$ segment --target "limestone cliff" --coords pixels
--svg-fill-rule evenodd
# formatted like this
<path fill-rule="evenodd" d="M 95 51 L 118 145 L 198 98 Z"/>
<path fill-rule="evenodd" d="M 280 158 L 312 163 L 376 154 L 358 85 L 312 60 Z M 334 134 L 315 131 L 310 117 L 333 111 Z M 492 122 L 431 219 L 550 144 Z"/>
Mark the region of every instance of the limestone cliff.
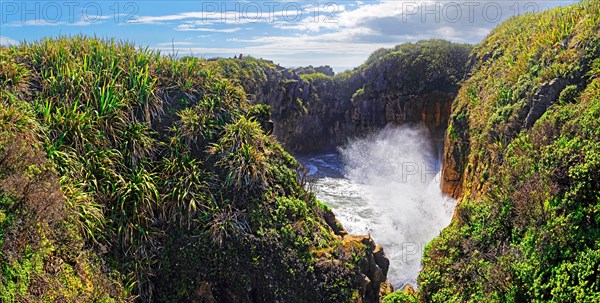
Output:
<path fill-rule="evenodd" d="M 458 84 L 464 73 L 471 46 L 438 40 L 432 40 L 398 45 L 391 49 L 381 49 L 373 53 L 364 64 L 353 70 L 331 76 L 326 67 L 296 69 L 292 71 L 270 64 L 256 65 L 258 74 L 244 75 L 232 70 L 225 75 L 230 78 L 238 77 L 240 83 L 251 95 L 252 101 L 270 105 L 275 135 L 288 151 L 303 152 L 331 149 L 344 144 L 349 139 L 384 127 L 388 124 L 424 123 L 440 142 L 446 128 L 452 102 L 458 90 Z M 244 60 L 222 61 L 221 64 L 247 66 Z"/>

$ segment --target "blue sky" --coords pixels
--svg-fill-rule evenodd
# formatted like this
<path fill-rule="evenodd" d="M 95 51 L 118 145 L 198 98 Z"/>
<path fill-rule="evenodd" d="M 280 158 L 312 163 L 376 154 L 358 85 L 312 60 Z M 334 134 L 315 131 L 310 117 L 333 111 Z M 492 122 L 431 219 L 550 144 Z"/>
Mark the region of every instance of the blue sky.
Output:
<path fill-rule="evenodd" d="M 574 3 L 578 1 L 398 1 L 350 1 L 346 0 L 318 1 L 116 1 L 8 1 L 0 0 L 0 44 L 13 44 L 23 41 L 34 41 L 44 37 L 82 34 L 106 38 L 117 38 L 170 53 L 174 51 L 179 55 L 193 55 L 203 57 L 231 57 L 241 53 L 272 60 L 285 66 L 331 65 L 338 71 L 360 65 L 371 52 L 381 47 L 389 47 L 401 43 L 433 38 L 441 38 L 457 42 L 478 43 L 501 21 L 517 14 L 543 10 L 551 7 Z"/>

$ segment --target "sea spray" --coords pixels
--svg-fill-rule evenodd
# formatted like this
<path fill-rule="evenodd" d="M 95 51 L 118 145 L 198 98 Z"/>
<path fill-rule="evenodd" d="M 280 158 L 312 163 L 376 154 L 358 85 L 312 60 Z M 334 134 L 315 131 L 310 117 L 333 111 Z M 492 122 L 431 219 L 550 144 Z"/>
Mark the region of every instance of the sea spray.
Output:
<path fill-rule="evenodd" d="M 311 185 L 317 197 L 330 206 L 334 211 L 338 219 L 351 233 L 358 234 L 370 233 L 377 243 L 383 245 L 386 253 L 391 262 L 388 278 L 397 288 L 407 284 L 415 285 L 424 245 L 436 236 L 451 220 L 454 202 L 442 195 L 439 184 L 441 167 L 439 159 L 435 158 L 427 129 L 419 127 L 388 127 L 368 137 L 355 140 L 339 150 L 339 154 L 331 154 L 299 159 L 316 178 Z"/>

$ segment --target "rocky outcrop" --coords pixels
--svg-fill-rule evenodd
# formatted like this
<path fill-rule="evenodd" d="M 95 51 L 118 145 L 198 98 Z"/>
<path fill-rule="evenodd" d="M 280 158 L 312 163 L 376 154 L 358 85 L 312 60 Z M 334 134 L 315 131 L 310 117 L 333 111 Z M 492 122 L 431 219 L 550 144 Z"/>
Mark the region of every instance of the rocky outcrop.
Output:
<path fill-rule="evenodd" d="M 457 110 L 450 119 L 448 131 L 444 140 L 444 152 L 442 156 L 442 173 L 441 184 L 442 192 L 456 199 L 462 194 L 463 171 L 462 170 L 466 165 L 466 157 L 469 153 L 470 148 L 469 141 L 469 123 L 467 115 Z M 461 134 L 460 139 L 456 134 Z"/>
<path fill-rule="evenodd" d="M 459 88 L 458 83 L 466 73 L 466 67 L 470 46 L 438 40 L 413 43 L 403 44 L 391 49 L 382 49 L 376 52 L 361 67 L 333 76 L 331 67 L 310 67 L 291 70 L 257 59 L 254 66 L 250 66 L 254 73 L 243 72 L 251 63 L 246 59 L 242 60 L 218 61 L 225 66 L 225 77 L 236 79 L 244 88 L 253 103 L 270 105 L 273 133 L 289 152 L 306 152 L 333 149 L 346 143 L 348 139 L 366 134 L 382 128 L 389 124 L 424 124 L 431 132 L 441 148 L 452 102 Z M 239 70 L 232 69 L 230 64 L 238 64 Z"/>
<path fill-rule="evenodd" d="M 436 143 L 438 157 L 441 156 L 441 150 L 444 133 L 447 127 L 451 109 L 452 101 L 456 94 L 454 91 L 436 91 L 438 90 L 417 95 L 410 95 L 378 98 L 369 100 L 367 97 L 358 97 L 353 100 L 352 115 L 352 126 L 356 134 L 361 134 L 382 128 L 389 124 L 399 125 L 406 124 L 422 124 L 426 126 Z"/>
<path fill-rule="evenodd" d="M 323 213 L 323 217 L 325 221 L 332 229 L 335 235 L 337 235 L 343 237 L 347 235 L 348 235 L 348 233 L 337 219 L 331 209 L 326 209 Z"/>
<path fill-rule="evenodd" d="M 558 78 L 546 83 L 544 83 L 539 89 L 537 93 L 533 96 L 529 112 L 525 121 L 525 127 L 530 128 L 546 111 L 554 102 L 558 100 L 558 97 L 561 92 L 567 85 L 567 81 L 563 79 Z"/>
<path fill-rule="evenodd" d="M 356 244 L 361 244 L 363 249 L 364 257 L 359 264 L 358 282 L 361 287 L 363 295 L 362 302 L 366 303 L 371 302 L 379 302 L 380 297 L 392 288 L 386 278 L 390 263 L 385 254 L 382 247 L 375 244 L 374 240 L 369 236 L 358 236 L 348 235 L 343 238 L 344 242 L 344 247 L 356 247 Z M 349 253 L 356 253 L 353 250 Z"/>
<path fill-rule="evenodd" d="M 458 90 L 458 82 L 464 74 L 470 46 L 434 40 L 411 44 L 404 44 L 392 49 L 378 51 L 376 58 L 371 58 L 363 65 L 354 70 L 330 77 L 317 74 L 317 68 L 296 69 L 305 76 L 300 77 L 296 72 L 283 69 L 268 69 L 266 73 L 269 80 L 253 96 L 256 103 L 270 104 L 274 126 L 273 133 L 284 145 L 288 151 L 299 152 L 306 152 L 331 149 L 346 143 L 349 138 L 357 137 L 382 128 L 389 124 L 424 124 L 434 136 L 441 147 L 452 103 Z"/>
<path fill-rule="evenodd" d="M 335 234 L 342 239 L 343 243 L 341 255 L 347 258 L 352 258 L 361 257 L 357 268 L 355 268 L 356 281 L 360 287 L 362 296 L 358 302 L 367 303 L 378 303 L 382 297 L 394 291 L 391 284 L 387 279 L 390 262 L 386 256 L 383 247 L 376 244 L 370 235 L 349 235 L 336 218 L 332 211 L 328 208 L 323 211 L 323 216 L 326 222 L 332 229 Z M 331 260 L 331 255 L 327 254 L 321 254 L 319 263 L 322 265 L 331 263 L 332 264 L 339 260 Z"/>

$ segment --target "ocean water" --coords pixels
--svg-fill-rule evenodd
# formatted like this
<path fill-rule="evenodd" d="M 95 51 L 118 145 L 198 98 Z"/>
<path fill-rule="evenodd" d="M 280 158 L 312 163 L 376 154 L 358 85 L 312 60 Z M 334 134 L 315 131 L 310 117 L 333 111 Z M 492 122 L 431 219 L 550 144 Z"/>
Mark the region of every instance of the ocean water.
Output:
<path fill-rule="evenodd" d="M 421 266 L 420 262 L 424 246 L 449 224 L 454 210 L 455 201 L 442 195 L 440 187 L 441 164 L 432 147 L 430 136 L 426 129 L 417 127 L 388 127 L 370 136 L 352 141 L 336 153 L 320 154 L 297 157 L 306 169 L 310 180 L 308 187 L 320 200 L 332 208 L 337 218 L 351 234 L 370 234 L 378 244 L 382 245 L 391 263 L 388 278 L 397 289 L 409 284 L 416 287 L 416 278 Z"/>

